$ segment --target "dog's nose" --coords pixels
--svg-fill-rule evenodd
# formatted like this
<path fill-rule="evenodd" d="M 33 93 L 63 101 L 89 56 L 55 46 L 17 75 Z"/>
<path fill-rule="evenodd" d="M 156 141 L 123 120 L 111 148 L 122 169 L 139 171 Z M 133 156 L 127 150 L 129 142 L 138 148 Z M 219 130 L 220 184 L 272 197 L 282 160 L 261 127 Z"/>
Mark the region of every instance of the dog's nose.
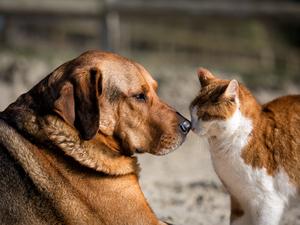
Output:
<path fill-rule="evenodd" d="M 191 124 L 189 120 L 188 120 L 183 116 L 179 113 L 177 111 L 177 114 L 179 118 L 179 129 L 182 134 L 186 134 L 190 131 L 191 127 Z"/>
<path fill-rule="evenodd" d="M 181 122 L 179 126 L 181 130 L 184 134 L 188 133 L 191 128 L 191 123 L 187 120 L 183 121 L 182 124 Z"/>

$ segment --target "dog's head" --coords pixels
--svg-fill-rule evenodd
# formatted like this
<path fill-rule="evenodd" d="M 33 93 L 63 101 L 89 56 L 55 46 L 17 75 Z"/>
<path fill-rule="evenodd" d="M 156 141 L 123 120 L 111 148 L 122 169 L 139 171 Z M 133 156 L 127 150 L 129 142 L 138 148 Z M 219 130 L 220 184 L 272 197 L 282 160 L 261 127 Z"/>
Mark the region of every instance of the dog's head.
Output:
<path fill-rule="evenodd" d="M 190 122 L 169 106 L 161 101 L 156 93 L 157 83 L 145 69 L 140 65 L 122 57 L 111 53 L 106 53 L 95 51 L 90 51 L 81 55 L 77 58 L 64 64 L 58 68 L 43 81 L 45 85 L 40 85 L 40 87 L 47 86 L 49 90 L 46 91 L 41 88 L 33 88 L 37 93 L 33 94 L 42 100 L 40 103 L 45 111 L 51 110 L 57 114 L 67 123 L 75 128 L 79 133 L 82 139 L 87 140 L 93 139 L 97 135 L 102 135 L 112 140 L 118 145 L 121 152 L 126 155 L 131 155 L 136 152 L 140 153 L 147 152 L 158 155 L 163 155 L 175 149 L 181 145 L 190 128 Z M 48 102 L 44 99 L 50 99 Z"/>

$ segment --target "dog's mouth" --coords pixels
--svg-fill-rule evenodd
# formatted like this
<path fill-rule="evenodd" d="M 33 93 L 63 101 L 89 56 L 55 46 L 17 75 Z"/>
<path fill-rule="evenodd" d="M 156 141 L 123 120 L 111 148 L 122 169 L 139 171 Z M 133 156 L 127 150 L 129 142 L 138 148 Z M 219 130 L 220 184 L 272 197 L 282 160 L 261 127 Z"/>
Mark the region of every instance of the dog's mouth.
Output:
<path fill-rule="evenodd" d="M 151 153 L 155 155 L 165 155 L 172 152 L 182 145 L 181 144 L 185 141 L 186 136 L 180 136 L 182 135 L 177 136 L 171 135 L 162 135 L 161 137 L 157 148 L 156 151 L 152 152 Z"/>
<path fill-rule="evenodd" d="M 137 148 L 135 148 L 135 153 L 140 154 L 148 152 L 149 153 L 155 155 L 159 155 L 159 156 L 168 154 L 168 153 L 172 152 L 178 148 L 185 140 L 186 137 L 184 136 L 165 135 L 164 135 L 163 134 L 159 141 L 156 148 L 151 149 L 147 150 L 146 149 L 141 147 Z"/>
<path fill-rule="evenodd" d="M 146 152 L 147 151 L 142 148 L 136 148 L 136 151 L 135 152 L 139 154 L 141 154 Z"/>
<path fill-rule="evenodd" d="M 140 141 L 136 143 L 133 142 L 134 138 L 130 139 L 129 136 L 124 136 L 126 137 L 122 139 L 118 136 L 120 138 L 117 138 L 120 144 L 120 150 L 123 155 L 130 156 L 134 155 L 135 153 L 138 154 L 149 153 L 155 155 L 164 155 L 169 153 L 173 151 L 179 147 L 185 140 L 186 139 L 186 135 L 182 135 L 184 134 L 178 132 L 174 134 L 170 133 L 165 133 L 160 135 L 162 136 L 155 138 L 157 140 L 151 140 L 155 142 L 144 142 L 139 139 Z"/>

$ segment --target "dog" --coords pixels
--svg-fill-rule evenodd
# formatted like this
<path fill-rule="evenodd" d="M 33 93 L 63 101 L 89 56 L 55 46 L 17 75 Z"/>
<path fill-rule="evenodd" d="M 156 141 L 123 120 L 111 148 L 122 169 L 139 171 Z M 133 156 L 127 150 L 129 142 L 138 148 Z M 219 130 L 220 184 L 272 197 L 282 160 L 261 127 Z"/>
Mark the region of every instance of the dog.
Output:
<path fill-rule="evenodd" d="M 146 152 L 157 155 L 164 155 L 178 148 L 184 141 L 191 126 L 189 121 L 172 108 L 160 100 L 156 93 L 157 83 L 141 65 L 116 54 L 97 51 L 89 51 L 60 66 L 26 93 L 22 95 L 0 114 L 0 224 L 66 224 L 79 225 L 83 224 L 128 225 L 161 225 L 166 223 L 159 221 L 148 204 L 141 190 L 138 179 L 139 168 L 135 154 Z"/>

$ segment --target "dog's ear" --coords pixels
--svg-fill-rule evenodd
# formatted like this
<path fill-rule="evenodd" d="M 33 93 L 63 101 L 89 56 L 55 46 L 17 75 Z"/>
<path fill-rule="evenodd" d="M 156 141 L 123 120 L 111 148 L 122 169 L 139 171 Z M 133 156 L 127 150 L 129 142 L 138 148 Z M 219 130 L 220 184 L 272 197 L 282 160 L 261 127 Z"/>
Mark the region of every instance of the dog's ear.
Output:
<path fill-rule="evenodd" d="M 62 87 L 59 93 L 59 97 L 58 98 L 54 103 L 54 111 L 60 115 L 64 120 L 64 121 L 68 123 L 69 125 L 74 126 L 75 118 L 75 112 L 74 93 L 73 86 L 70 82 L 66 82 Z"/>
<path fill-rule="evenodd" d="M 81 135 L 83 139 L 88 140 L 92 138 L 97 132 L 99 128 L 99 120 L 100 116 L 98 99 L 102 92 L 102 75 L 100 71 L 96 68 L 91 68 L 86 76 L 76 76 L 74 84 L 75 116 L 75 127 L 79 130 Z"/>
<path fill-rule="evenodd" d="M 99 120 L 100 116 L 98 99 L 102 92 L 102 76 L 100 71 L 96 68 L 93 68 L 88 71 L 80 72 L 72 76 L 71 80 L 66 82 L 62 87 L 59 94 L 60 94 L 56 101 L 54 103 L 54 111 L 58 113 L 66 122 L 77 129 L 83 139 L 88 140 L 94 137 L 97 132 L 99 128 Z"/>

